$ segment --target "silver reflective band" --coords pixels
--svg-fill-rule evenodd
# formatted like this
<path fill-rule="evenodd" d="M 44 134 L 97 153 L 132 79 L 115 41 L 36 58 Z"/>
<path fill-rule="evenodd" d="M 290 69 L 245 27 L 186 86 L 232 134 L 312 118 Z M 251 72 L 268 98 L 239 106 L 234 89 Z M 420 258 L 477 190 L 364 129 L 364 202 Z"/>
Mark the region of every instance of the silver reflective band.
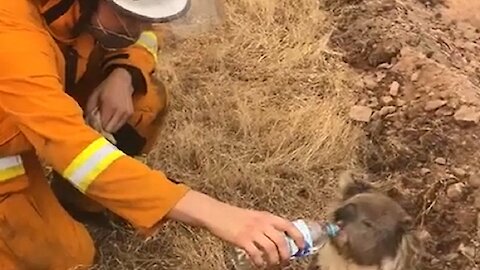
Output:
<path fill-rule="evenodd" d="M 137 44 L 143 47 L 152 54 L 155 59 L 155 62 L 157 62 L 158 45 L 158 41 L 157 37 L 155 33 L 151 31 L 144 31 L 140 36 L 137 41 L 136 44 Z"/>
<path fill-rule="evenodd" d="M 0 158 L 0 182 L 8 180 L 21 175 L 25 174 L 25 171 L 21 157 L 18 155 L 14 156 L 11 156 Z"/>
<path fill-rule="evenodd" d="M 119 150 L 104 138 L 102 137 L 93 142 L 80 153 L 71 163 L 63 173 L 62 175 L 78 188 L 80 191 L 85 192 L 91 183 L 116 160 L 125 154 Z"/>

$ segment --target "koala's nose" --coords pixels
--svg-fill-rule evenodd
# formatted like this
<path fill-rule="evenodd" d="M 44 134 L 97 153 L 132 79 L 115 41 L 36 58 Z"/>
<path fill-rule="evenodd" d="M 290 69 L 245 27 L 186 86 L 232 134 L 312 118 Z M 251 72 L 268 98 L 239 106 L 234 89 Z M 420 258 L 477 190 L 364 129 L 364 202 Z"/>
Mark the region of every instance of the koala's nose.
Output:
<path fill-rule="evenodd" d="M 343 224 L 350 223 L 348 222 L 353 222 L 357 217 L 357 207 L 353 204 L 348 204 L 338 209 L 334 212 L 334 217 L 336 222 L 340 222 Z"/>

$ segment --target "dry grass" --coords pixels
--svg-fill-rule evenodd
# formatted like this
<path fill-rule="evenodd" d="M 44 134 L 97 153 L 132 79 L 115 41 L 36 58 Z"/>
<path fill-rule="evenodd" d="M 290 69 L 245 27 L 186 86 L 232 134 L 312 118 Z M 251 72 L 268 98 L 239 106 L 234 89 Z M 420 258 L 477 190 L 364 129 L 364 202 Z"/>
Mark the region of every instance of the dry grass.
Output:
<path fill-rule="evenodd" d="M 332 197 L 333 176 L 337 170 L 356 165 L 358 143 L 362 132 L 347 121 L 345 111 L 351 103 L 351 94 L 346 84 L 348 78 L 336 56 L 325 47 L 330 29 L 326 15 L 321 11 L 317 0 L 230 0 L 226 2 L 225 23 L 220 29 L 183 40 L 163 51 L 160 71 L 171 91 L 171 108 L 157 148 L 148 159 L 154 167 L 163 170 L 169 175 L 213 196 L 238 205 L 271 211 L 292 219 L 300 217 L 321 217 L 326 204 Z M 176 224 L 169 223 L 157 238 L 145 243 L 133 236 L 129 230 L 122 227 L 111 230 L 94 229 L 100 246 L 100 263 L 97 269 L 225 269 L 224 245 L 207 232 Z"/>

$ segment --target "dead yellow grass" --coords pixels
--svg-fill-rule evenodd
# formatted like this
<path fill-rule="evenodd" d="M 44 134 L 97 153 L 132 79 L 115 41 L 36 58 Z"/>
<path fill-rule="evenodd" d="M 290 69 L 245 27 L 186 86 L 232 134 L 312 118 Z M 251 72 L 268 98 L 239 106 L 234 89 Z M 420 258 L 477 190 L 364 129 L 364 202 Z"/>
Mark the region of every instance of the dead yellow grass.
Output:
<path fill-rule="evenodd" d="M 300 217 L 321 217 L 326 204 L 332 197 L 333 176 L 335 171 L 355 165 L 360 131 L 347 121 L 345 111 L 352 102 L 349 89 L 346 85 L 349 79 L 336 57 L 326 46 L 330 29 L 328 19 L 321 10 L 317 0 L 229 0 L 226 4 L 224 25 L 217 30 L 180 41 L 162 52 L 159 70 L 171 93 L 170 110 L 156 150 L 148 157 L 151 164 L 169 175 L 213 196 L 237 205 L 270 211 L 292 219 Z M 113 231 L 97 230 L 101 254 L 98 269 L 225 269 L 224 245 L 206 232 L 170 222 L 157 238 L 145 243 L 132 237 L 131 232 L 121 228 Z"/>

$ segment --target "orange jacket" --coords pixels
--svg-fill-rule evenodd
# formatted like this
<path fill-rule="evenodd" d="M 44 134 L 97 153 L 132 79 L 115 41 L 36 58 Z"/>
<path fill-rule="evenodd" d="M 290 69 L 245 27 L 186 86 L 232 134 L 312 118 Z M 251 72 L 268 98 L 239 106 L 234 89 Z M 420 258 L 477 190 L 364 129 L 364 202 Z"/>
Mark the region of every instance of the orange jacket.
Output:
<path fill-rule="evenodd" d="M 48 26 L 39 11 L 43 12 L 53 5 L 58 4 L 59 0 L 16 0 L 0 2 L 0 77 L 0 157 L 16 155 L 29 150 L 35 150 L 38 156 L 60 173 L 80 190 L 139 228 L 150 228 L 160 221 L 187 191 L 189 187 L 169 181 L 162 172 L 152 170 L 134 159 L 122 153 L 91 128 L 85 124 L 80 106 L 65 93 L 65 61 L 60 48 L 81 41 L 72 34 L 74 26 L 81 16 L 79 10 L 81 0 L 63 1 L 74 3 L 62 20 Z M 111 60 L 104 66 L 119 64 L 130 65 L 141 70 L 144 80 L 149 80 L 149 74 L 155 62 L 153 56 L 142 46 L 136 45 L 117 53 L 125 53 L 131 57 L 125 58 L 108 56 Z M 10 159 L 9 162 L 0 163 L 0 195 L 17 190 L 28 184 L 15 181 L 15 176 L 23 172 L 14 161 L 18 159 Z M 79 53 L 88 58 L 89 51 Z M 52 39 L 52 34 L 57 40 Z"/>

